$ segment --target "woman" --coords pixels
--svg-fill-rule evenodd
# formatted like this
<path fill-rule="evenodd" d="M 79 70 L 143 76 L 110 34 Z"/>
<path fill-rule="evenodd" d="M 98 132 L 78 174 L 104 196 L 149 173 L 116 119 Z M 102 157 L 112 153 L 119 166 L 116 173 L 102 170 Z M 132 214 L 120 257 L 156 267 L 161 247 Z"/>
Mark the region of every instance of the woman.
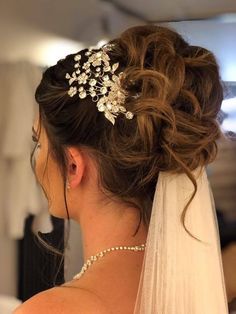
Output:
<path fill-rule="evenodd" d="M 48 200 L 50 213 L 57 217 L 75 219 L 81 226 L 85 266 L 71 281 L 38 294 L 23 304 L 15 313 L 151 313 L 168 314 L 227 313 L 227 307 L 216 223 L 212 215 L 214 208 L 204 168 L 209 163 L 213 161 L 217 152 L 216 141 L 222 135 L 217 120 L 223 96 L 223 89 L 220 79 L 218 66 L 213 54 L 204 48 L 189 45 L 180 35 L 170 28 L 158 26 L 140 26 L 129 29 L 100 49 L 86 49 L 68 56 L 46 70 L 36 91 L 36 99 L 39 105 L 39 113 L 34 122 L 35 139 L 37 143 L 35 154 L 35 174 Z M 191 216 L 187 217 L 187 209 L 191 210 Z"/>

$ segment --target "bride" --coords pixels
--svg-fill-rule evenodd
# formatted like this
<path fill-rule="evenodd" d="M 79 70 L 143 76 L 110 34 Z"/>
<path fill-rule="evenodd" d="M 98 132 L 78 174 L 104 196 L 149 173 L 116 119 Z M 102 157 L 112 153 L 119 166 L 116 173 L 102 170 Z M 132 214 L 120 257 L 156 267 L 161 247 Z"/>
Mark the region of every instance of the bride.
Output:
<path fill-rule="evenodd" d="M 75 220 L 81 228 L 84 264 L 80 272 L 68 282 L 37 294 L 18 307 L 14 313 L 36 313 L 135 314 L 227 314 L 227 303 L 219 244 L 219 236 L 213 198 L 204 167 L 215 159 L 217 151 L 216 142 L 222 135 L 217 119 L 223 97 L 223 87 L 220 78 L 218 65 L 213 54 L 202 47 L 192 46 L 171 28 L 150 25 L 130 28 L 98 50 L 89 48 L 67 56 L 45 71 L 35 94 L 39 109 L 33 125 L 33 139 L 36 143 L 32 161 L 36 178 L 47 198 L 50 214 L 56 217 Z"/>

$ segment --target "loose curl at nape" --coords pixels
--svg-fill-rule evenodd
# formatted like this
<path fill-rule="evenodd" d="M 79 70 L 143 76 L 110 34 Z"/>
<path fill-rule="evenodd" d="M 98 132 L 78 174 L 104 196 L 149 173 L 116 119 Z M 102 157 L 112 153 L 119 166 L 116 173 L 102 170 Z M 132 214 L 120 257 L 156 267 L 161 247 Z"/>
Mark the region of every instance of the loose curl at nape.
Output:
<path fill-rule="evenodd" d="M 66 146 L 84 147 L 93 156 L 98 165 L 98 171 L 101 189 L 111 197 L 121 200 L 136 207 L 140 214 L 138 229 L 142 220 L 148 226 L 151 215 L 152 203 L 159 172 L 164 171 L 175 173 L 184 172 L 192 182 L 195 189 L 189 201 L 184 208 L 181 219 L 186 230 L 190 234 L 184 224 L 184 219 L 187 208 L 197 191 L 196 181 L 191 172 L 199 166 L 203 167 L 213 161 L 217 153 L 217 147 L 216 142 L 222 135 L 217 118 L 223 98 L 223 86 L 220 78 L 218 65 L 213 54 L 205 48 L 190 45 L 174 29 L 156 25 L 149 25 L 130 28 L 118 37 L 110 41 L 112 48 L 108 53 L 112 63 L 119 62 L 119 68 L 125 75 L 121 82 L 122 87 L 129 93 L 125 105 L 128 110 L 134 113 L 134 119 L 128 120 L 123 117 L 118 117 L 114 126 L 97 110 L 96 105 L 90 98 L 80 99 L 76 96 L 71 98 L 68 94 L 68 82 L 64 75 L 73 72 L 75 54 L 69 55 L 45 71 L 35 94 L 35 98 L 39 105 L 40 119 L 48 135 L 51 153 L 60 166 L 66 184 L 67 164 Z M 86 49 L 79 52 L 83 59 Z"/>

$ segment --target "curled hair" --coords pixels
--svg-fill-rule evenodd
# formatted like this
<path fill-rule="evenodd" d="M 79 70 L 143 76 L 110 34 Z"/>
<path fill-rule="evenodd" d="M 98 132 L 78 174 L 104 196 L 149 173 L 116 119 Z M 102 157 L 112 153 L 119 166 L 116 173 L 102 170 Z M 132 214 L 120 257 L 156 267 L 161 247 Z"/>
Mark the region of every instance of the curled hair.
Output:
<path fill-rule="evenodd" d="M 114 126 L 97 110 L 96 105 L 90 98 L 80 99 L 77 95 L 70 97 L 67 92 L 69 87 L 64 75 L 73 71 L 75 54 L 69 55 L 45 71 L 35 94 L 35 98 L 39 105 L 40 120 L 46 131 L 50 146 L 50 152 L 61 168 L 65 184 L 67 169 L 66 146 L 84 147 L 94 158 L 98 165 L 99 180 L 101 188 L 113 197 L 133 205 L 139 210 L 140 216 L 138 229 L 142 219 L 147 226 L 150 220 L 152 203 L 159 172 L 166 171 L 176 173 L 185 172 L 194 185 L 195 189 L 191 198 L 183 211 L 182 220 L 184 224 L 184 216 L 188 205 L 196 193 L 197 188 L 195 180 L 191 172 L 199 166 L 203 167 L 215 159 L 217 152 L 216 140 L 222 135 L 217 118 L 223 98 L 223 87 L 219 73 L 219 68 L 213 53 L 204 48 L 190 45 L 177 32 L 170 28 L 151 25 L 129 28 L 118 37 L 110 41 L 113 48 L 108 53 L 112 62 L 119 62 L 121 71 L 125 73 L 124 79 L 120 82 L 129 95 L 124 106 L 134 114 L 134 118 L 130 121 L 119 115 Z M 80 51 L 82 61 L 87 50 Z"/>

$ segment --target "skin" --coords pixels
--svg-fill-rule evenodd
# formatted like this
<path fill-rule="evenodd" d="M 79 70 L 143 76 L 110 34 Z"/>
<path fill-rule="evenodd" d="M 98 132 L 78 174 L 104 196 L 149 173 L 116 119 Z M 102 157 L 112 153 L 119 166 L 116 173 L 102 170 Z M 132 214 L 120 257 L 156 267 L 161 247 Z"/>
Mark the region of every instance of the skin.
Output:
<path fill-rule="evenodd" d="M 95 162 L 84 150 L 68 146 L 67 151 L 69 158 L 69 168 L 67 176 L 70 186 L 67 190 L 67 201 L 70 218 L 80 224 L 84 262 L 90 257 L 103 250 L 118 245 L 138 245 L 146 242 L 148 228 L 141 224 L 136 236 L 132 236 L 136 230 L 139 220 L 138 210 L 119 201 L 109 198 L 98 188 L 98 174 Z M 61 286 L 46 291 L 33 297 L 25 302 L 29 304 L 32 298 L 32 305 L 38 302 L 37 296 L 43 301 L 41 305 L 48 302 L 48 298 L 44 299 L 45 293 L 49 294 L 56 293 L 59 297 L 62 292 L 64 296 L 68 294 L 68 304 L 71 304 L 71 298 L 74 297 L 76 302 L 85 304 L 83 300 L 91 300 L 91 295 L 95 296 L 93 300 L 101 310 L 99 313 L 111 313 L 114 308 L 118 311 L 129 313 L 134 305 L 144 255 L 144 251 L 135 252 L 118 250 L 107 254 L 92 265 L 80 279 L 67 282 Z M 41 124 L 40 137 L 37 133 L 38 127 L 38 116 L 36 116 L 33 127 L 40 146 L 35 153 L 35 171 L 36 179 L 45 191 L 48 202 L 48 209 L 51 215 L 61 218 L 67 218 L 63 195 L 63 180 L 57 163 L 49 154 L 46 168 L 45 169 L 48 149 L 48 141 L 47 134 Z M 90 299 L 84 294 L 90 293 Z M 27 311 L 15 313 L 27 313 Z"/>

